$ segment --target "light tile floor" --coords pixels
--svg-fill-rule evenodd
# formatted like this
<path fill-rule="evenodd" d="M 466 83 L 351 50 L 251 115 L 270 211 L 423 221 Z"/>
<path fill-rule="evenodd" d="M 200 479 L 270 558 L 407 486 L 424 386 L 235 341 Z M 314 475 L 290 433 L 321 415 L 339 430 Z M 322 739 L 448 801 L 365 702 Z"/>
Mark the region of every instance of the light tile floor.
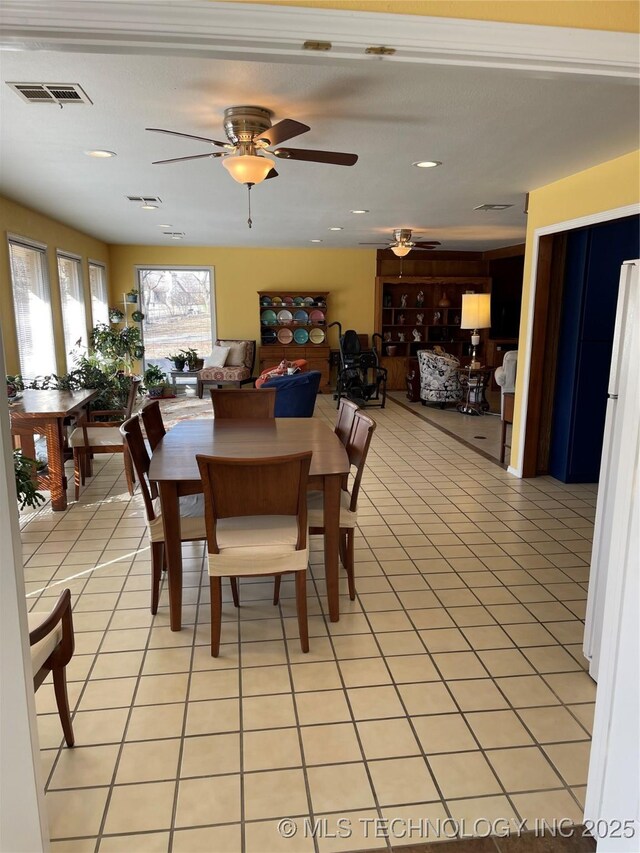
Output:
<path fill-rule="evenodd" d="M 327 621 L 321 540 L 314 539 L 308 588 L 311 652 L 303 656 L 298 642 L 292 581 L 283 582 L 280 607 L 271 606 L 272 580 L 242 581 L 239 612 L 226 600 L 220 658 L 210 658 L 208 585 L 202 544 L 184 545 L 184 629 L 170 632 L 166 588 L 156 618 L 149 613 L 149 559 L 140 500 L 125 493 L 121 456 L 96 458 L 96 476 L 65 514 L 43 510 L 22 519 L 29 608 L 48 609 L 65 586 L 73 595 L 77 651 L 68 669 L 77 747 L 64 748 L 50 683 L 36 693 L 53 853 L 95 851 L 247 852 L 388 849 L 389 841 L 372 835 L 372 819 L 570 818 L 581 821 L 595 687 L 584 668 L 581 646 L 596 487 L 566 486 L 546 477 L 522 482 L 394 403 L 371 411 L 378 424 L 365 477 L 356 544 L 357 601 L 350 603 L 342 576 L 340 623 Z M 341 815 L 352 820 L 351 838 L 305 838 L 302 830 L 288 842 L 276 830 L 281 817 L 326 819 L 329 829 Z M 336 414 L 330 397 L 321 397 L 315 414 L 332 423 Z M 426 839 L 394 830 L 393 847 Z"/>

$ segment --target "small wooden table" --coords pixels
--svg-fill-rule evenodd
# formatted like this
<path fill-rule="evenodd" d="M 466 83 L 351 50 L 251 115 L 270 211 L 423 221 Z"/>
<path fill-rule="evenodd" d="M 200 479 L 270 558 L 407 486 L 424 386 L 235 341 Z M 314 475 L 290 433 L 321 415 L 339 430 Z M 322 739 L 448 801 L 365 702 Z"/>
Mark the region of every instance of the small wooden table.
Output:
<path fill-rule="evenodd" d="M 177 390 L 177 378 L 185 378 L 192 379 L 195 381 L 197 381 L 199 371 L 187 371 L 171 370 L 170 373 L 174 394 Z"/>
<path fill-rule="evenodd" d="M 67 509 L 67 482 L 64 472 L 64 420 L 79 413 L 83 409 L 99 394 L 96 389 L 87 389 L 79 391 L 33 390 L 29 389 L 22 392 L 22 397 L 10 406 L 12 434 L 19 437 L 21 449 L 26 457 L 35 458 L 35 434 L 45 435 L 47 444 L 48 474 L 39 477 L 39 485 L 50 491 L 52 510 L 61 511 Z"/>
<path fill-rule="evenodd" d="M 514 404 L 515 392 L 507 392 L 502 394 L 502 402 L 503 406 L 501 422 L 501 438 L 500 463 L 504 463 L 506 443 L 507 425 L 513 423 Z"/>
<path fill-rule="evenodd" d="M 468 366 L 458 368 L 458 374 L 463 395 L 463 399 L 457 406 L 458 411 L 464 414 L 475 415 L 481 415 L 491 407 L 486 399 L 485 392 L 494 370 L 491 366 L 484 366 L 474 367 Z"/>
<path fill-rule="evenodd" d="M 152 455 L 149 478 L 158 484 L 165 535 L 165 551 L 167 556 L 171 630 L 181 630 L 182 586 L 182 556 L 180 530 L 179 496 L 202 492 L 202 485 L 195 454 L 232 458 L 262 458 L 309 450 L 313 451 L 309 481 L 309 488 L 324 491 L 324 528 L 325 572 L 330 619 L 337 622 L 339 618 L 339 576 L 338 571 L 340 496 L 342 478 L 349 472 L 349 461 L 344 447 L 331 428 L 320 420 L 312 418 L 284 418 L 272 420 L 202 419 L 180 422 L 166 433 Z"/>

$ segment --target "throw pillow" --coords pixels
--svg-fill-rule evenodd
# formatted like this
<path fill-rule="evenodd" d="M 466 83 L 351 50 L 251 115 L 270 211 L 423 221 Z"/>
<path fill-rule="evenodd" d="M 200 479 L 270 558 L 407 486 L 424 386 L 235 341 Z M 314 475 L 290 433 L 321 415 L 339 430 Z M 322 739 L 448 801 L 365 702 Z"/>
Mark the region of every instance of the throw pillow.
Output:
<path fill-rule="evenodd" d="M 213 346 L 211 354 L 204 359 L 204 368 L 224 367 L 226 363 L 230 352 L 230 347 L 226 346 Z"/>
<path fill-rule="evenodd" d="M 228 347 L 230 351 L 227 359 L 226 366 L 244 366 L 246 351 L 246 342 L 242 341 L 228 341 L 220 340 L 217 345 L 224 347 Z"/>

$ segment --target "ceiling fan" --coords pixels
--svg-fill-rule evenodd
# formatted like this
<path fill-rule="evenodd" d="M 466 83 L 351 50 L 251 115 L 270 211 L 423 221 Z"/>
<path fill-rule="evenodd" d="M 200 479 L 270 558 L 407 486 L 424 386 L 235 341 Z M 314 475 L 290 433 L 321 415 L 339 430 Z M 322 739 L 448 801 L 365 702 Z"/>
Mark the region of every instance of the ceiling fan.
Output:
<path fill-rule="evenodd" d="M 274 125 L 270 124 L 272 112 L 266 108 L 254 106 L 234 106 L 224 110 L 224 128 L 228 141 L 224 142 L 206 137 L 157 128 L 146 128 L 147 130 L 201 141 L 226 150 L 157 161 L 153 164 L 164 164 L 204 158 L 222 158 L 222 164 L 236 181 L 251 186 L 278 175 L 275 169 L 275 161 L 266 155 L 272 155 L 278 158 L 350 166 L 357 162 L 358 156 L 354 154 L 306 149 L 286 148 L 279 147 L 282 142 L 309 131 L 311 127 L 291 119 L 284 119 Z"/>
<path fill-rule="evenodd" d="M 373 245 L 384 246 L 392 251 L 397 256 L 402 258 L 408 254 L 411 250 L 431 250 L 442 244 L 438 241 L 417 242 L 411 240 L 412 234 L 411 229 L 393 229 L 393 239 L 385 243 L 362 243 L 359 245 Z"/>

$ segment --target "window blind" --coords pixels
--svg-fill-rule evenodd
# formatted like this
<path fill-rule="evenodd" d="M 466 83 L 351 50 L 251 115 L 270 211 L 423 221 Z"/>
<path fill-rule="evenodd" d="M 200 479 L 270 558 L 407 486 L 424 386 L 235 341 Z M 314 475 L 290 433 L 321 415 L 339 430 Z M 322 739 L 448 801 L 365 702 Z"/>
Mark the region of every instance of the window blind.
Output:
<path fill-rule="evenodd" d="M 87 347 L 86 317 L 82 281 L 80 259 L 58 253 L 58 271 L 64 332 L 65 350 L 68 370 L 73 366 L 73 358 L 71 353 L 79 347 Z"/>
<path fill-rule="evenodd" d="M 20 371 L 25 378 L 30 379 L 55 372 L 56 368 L 55 349 L 49 285 L 45 250 L 23 243 L 10 240 L 9 245 L 13 298 L 19 355 Z"/>
<path fill-rule="evenodd" d="M 108 324 L 109 320 L 108 311 L 108 294 L 105 268 L 101 265 L 93 263 L 89 263 L 89 275 L 91 294 L 92 321 L 94 327 L 98 323 Z"/>

